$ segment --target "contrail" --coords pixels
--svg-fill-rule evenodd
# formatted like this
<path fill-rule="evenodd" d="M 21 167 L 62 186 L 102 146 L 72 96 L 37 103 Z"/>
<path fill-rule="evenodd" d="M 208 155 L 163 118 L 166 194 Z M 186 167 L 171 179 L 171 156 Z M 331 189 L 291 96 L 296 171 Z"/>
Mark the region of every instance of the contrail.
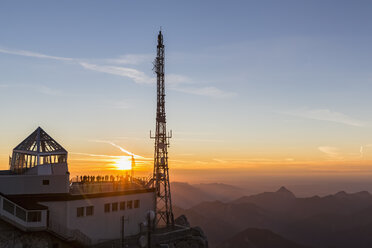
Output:
<path fill-rule="evenodd" d="M 103 143 L 107 143 L 119 149 L 123 152 L 129 155 L 134 157 L 135 158 L 136 158 L 147 159 L 139 155 L 137 155 L 131 152 L 116 144 L 110 141 L 98 140 L 92 140 L 95 142 Z"/>
<path fill-rule="evenodd" d="M 123 156 L 118 156 L 108 155 L 98 154 L 84 153 L 70 152 L 70 154 L 81 155 L 95 157 L 100 157 L 115 158 L 119 158 Z"/>
<path fill-rule="evenodd" d="M 361 146 L 360 149 L 360 155 L 362 159 L 363 157 L 363 149 L 364 151 L 363 146 Z"/>

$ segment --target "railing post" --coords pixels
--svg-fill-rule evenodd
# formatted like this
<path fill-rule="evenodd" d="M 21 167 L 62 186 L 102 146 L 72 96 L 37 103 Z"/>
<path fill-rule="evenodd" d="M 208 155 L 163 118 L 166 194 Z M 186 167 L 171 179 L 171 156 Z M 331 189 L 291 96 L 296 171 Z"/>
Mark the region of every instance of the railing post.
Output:
<path fill-rule="evenodd" d="M 47 211 L 46 225 L 47 228 L 49 228 L 49 208 Z"/>

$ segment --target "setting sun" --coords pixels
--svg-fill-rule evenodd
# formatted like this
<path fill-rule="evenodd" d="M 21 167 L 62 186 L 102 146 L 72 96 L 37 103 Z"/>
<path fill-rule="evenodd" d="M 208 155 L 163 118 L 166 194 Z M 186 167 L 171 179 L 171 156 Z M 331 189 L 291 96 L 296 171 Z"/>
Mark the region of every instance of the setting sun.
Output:
<path fill-rule="evenodd" d="M 114 164 L 117 168 L 119 170 L 131 170 L 131 158 L 126 156 L 123 156 L 121 157 L 117 160 L 116 160 Z"/>

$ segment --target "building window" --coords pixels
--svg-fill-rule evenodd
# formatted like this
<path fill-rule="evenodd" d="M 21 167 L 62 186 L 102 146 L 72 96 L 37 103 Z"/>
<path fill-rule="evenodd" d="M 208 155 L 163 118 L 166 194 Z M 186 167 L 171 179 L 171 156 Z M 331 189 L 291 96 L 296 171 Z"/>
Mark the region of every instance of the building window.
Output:
<path fill-rule="evenodd" d="M 134 208 L 139 208 L 140 206 L 140 201 L 139 200 L 135 200 L 134 203 Z"/>
<path fill-rule="evenodd" d="M 78 207 L 77 210 L 77 217 L 83 217 L 84 215 L 84 207 Z"/>
<path fill-rule="evenodd" d="M 24 221 L 26 221 L 27 212 L 23 209 L 19 208 L 21 207 L 16 206 L 16 216 Z"/>
<path fill-rule="evenodd" d="M 127 209 L 132 209 L 133 205 L 132 203 L 134 202 L 131 201 L 127 201 Z"/>
<path fill-rule="evenodd" d="M 118 211 L 118 203 L 116 202 L 114 203 L 112 203 L 112 211 Z"/>
<path fill-rule="evenodd" d="M 86 216 L 92 216 L 94 213 L 94 206 L 90 206 L 86 207 Z"/>
<path fill-rule="evenodd" d="M 110 212 L 110 204 L 108 203 L 104 205 L 104 212 Z"/>
<path fill-rule="evenodd" d="M 3 202 L 3 209 L 9 213 L 13 215 L 14 215 L 15 207 L 15 205 L 9 201 L 8 201 L 4 199 Z"/>
<path fill-rule="evenodd" d="M 32 212 L 28 212 L 27 218 L 27 222 L 40 222 L 41 220 L 41 211 L 34 211 Z"/>
<path fill-rule="evenodd" d="M 120 202 L 120 210 L 125 210 L 125 201 L 121 201 L 123 202 Z"/>
<path fill-rule="evenodd" d="M 42 180 L 42 185 L 49 185 L 49 180 Z"/>

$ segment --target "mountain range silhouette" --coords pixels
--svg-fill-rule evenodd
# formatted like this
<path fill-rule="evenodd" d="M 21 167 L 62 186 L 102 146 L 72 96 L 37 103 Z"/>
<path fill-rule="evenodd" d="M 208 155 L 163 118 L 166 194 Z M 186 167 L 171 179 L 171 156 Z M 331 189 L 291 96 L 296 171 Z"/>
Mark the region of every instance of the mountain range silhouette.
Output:
<path fill-rule="evenodd" d="M 357 247 L 363 248 L 372 247 L 372 195 L 366 191 L 354 193 L 349 193 L 342 191 L 322 197 L 316 196 L 302 198 L 298 197 L 285 187 L 280 187 L 277 191 L 239 197 L 233 200 L 224 201 L 218 200 L 206 200 L 187 208 L 174 207 L 175 215 L 185 214 L 192 225 L 200 226 L 207 235 L 211 247 L 240 247 L 231 245 L 247 240 L 246 248 L 248 243 L 253 247 L 285 247 L 287 246 L 272 246 L 259 243 L 267 238 L 275 242 L 289 241 L 292 246 L 287 247 L 327 247 Z M 211 198 L 208 192 L 194 189 L 187 196 L 187 189 L 182 192 L 184 198 L 192 197 L 196 190 L 200 196 L 205 195 Z M 177 200 L 177 191 L 173 188 L 173 192 Z M 235 193 L 236 189 L 232 188 Z"/>

